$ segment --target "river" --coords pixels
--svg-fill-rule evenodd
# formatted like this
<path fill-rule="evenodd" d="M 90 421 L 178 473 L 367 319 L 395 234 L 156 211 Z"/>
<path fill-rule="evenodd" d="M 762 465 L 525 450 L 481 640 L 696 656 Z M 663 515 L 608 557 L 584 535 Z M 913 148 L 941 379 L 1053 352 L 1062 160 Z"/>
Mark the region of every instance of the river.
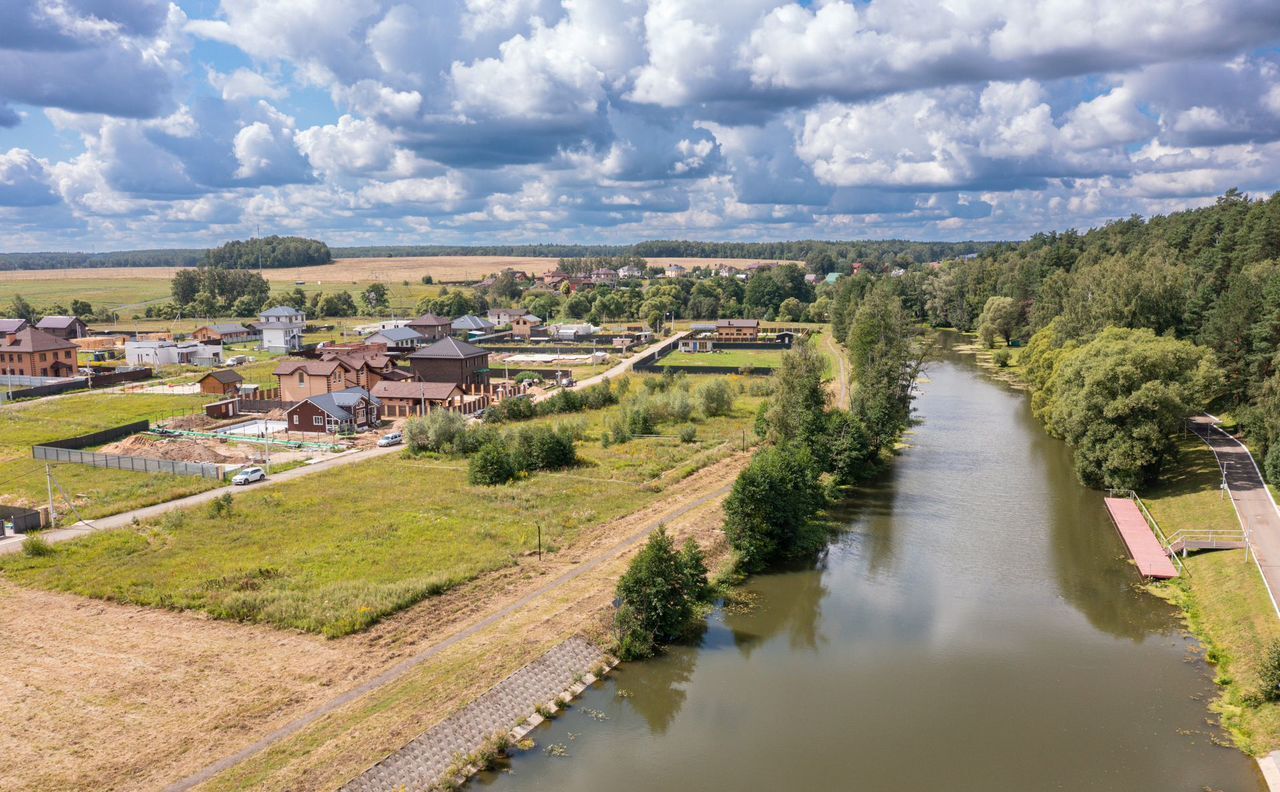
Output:
<path fill-rule="evenodd" d="M 712 613 L 697 647 L 679 647 L 652 661 L 626 664 L 554 721 L 534 730 L 537 748 L 517 755 L 505 771 L 486 774 L 473 783 L 496 792 L 608 792 L 736 790 L 1027 791 L 1265 790 L 1253 760 L 1212 742 L 1226 737 L 1210 725 L 1211 673 L 1169 606 L 1143 591 L 1097 494 L 1076 483 L 1067 447 L 1047 436 L 1031 414 L 1027 397 L 989 380 L 967 358 L 946 349 L 929 368 L 916 405 L 921 422 L 891 469 L 842 507 L 845 525 L 821 559 L 803 569 L 753 578 L 745 587 L 754 606 Z"/>

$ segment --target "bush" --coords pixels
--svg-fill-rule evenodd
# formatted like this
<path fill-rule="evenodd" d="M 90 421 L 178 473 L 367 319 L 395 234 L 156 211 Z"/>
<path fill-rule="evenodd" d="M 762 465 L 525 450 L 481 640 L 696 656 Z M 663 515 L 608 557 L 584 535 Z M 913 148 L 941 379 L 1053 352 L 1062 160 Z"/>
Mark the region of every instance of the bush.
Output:
<path fill-rule="evenodd" d="M 827 459 L 826 469 L 831 472 L 840 484 L 850 484 L 864 477 L 872 468 L 873 459 L 868 436 L 864 426 L 858 417 L 847 411 L 835 411 L 828 417 L 824 448 Z"/>
<path fill-rule="evenodd" d="M 686 547 L 685 554 L 677 553 L 673 542 L 663 526 L 659 526 L 641 549 L 619 581 L 616 592 L 620 604 L 615 623 L 618 630 L 619 652 L 625 660 L 651 655 L 658 645 L 676 640 L 685 632 L 694 614 L 694 606 L 708 589 L 705 566 L 699 550 Z"/>
<path fill-rule="evenodd" d="M 424 285 L 429 285 L 433 284 L 433 276 L 429 275 L 423 275 L 421 278 L 421 283 Z"/>
<path fill-rule="evenodd" d="M 732 410 L 734 399 L 734 395 L 728 383 L 722 379 L 716 379 L 699 388 L 698 395 L 699 405 L 705 417 L 713 417 L 729 415 Z"/>
<path fill-rule="evenodd" d="M 1280 484 L 1280 443 L 1275 443 L 1267 451 L 1264 462 L 1264 470 L 1267 480 L 1274 484 Z"/>
<path fill-rule="evenodd" d="M 999 368 L 1004 368 L 1009 366 L 1011 358 L 1011 351 L 1007 348 L 996 350 L 993 354 L 993 361 Z"/>
<path fill-rule="evenodd" d="M 567 427 L 552 428 L 544 426 L 521 429 L 508 445 L 512 449 L 509 454 L 513 468 L 518 471 L 530 471 L 559 469 L 572 466 L 577 463 L 573 430 Z"/>
<path fill-rule="evenodd" d="M 215 519 L 231 517 L 233 510 L 233 499 L 229 492 L 220 495 L 213 499 L 209 504 L 208 512 L 210 517 Z"/>
<path fill-rule="evenodd" d="M 495 428 L 483 425 L 470 425 L 454 440 L 453 451 L 465 455 L 473 454 L 486 445 L 495 444 L 502 444 L 502 434 Z"/>
<path fill-rule="evenodd" d="M 514 478 L 515 472 L 510 458 L 505 448 L 498 443 L 490 443 L 483 446 L 470 457 L 468 479 L 472 485 L 492 486 L 506 483 Z"/>
<path fill-rule="evenodd" d="M 406 425 L 405 436 L 408 447 L 414 453 L 426 452 L 447 453 L 453 451 L 457 438 L 466 431 L 466 419 L 459 413 L 443 410 L 434 410 L 424 416 L 410 420 Z"/>
<path fill-rule="evenodd" d="M 57 551 L 51 544 L 41 537 L 33 534 L 26 537 L 22 544 L 22 551 L 25 556 L 34 558 L 51 556 Z"/>
<path fill-rule="evenodd" d="M 530 371 L 523 371 L 516 374 L 514 380 L 517 384 L 528 382 L 537 382 L 541 380 L 541 375 Z"/>
<path fill-rule="evenodd" d="M 1269 645 L 1262 661 L 1259 673 L 1260 683 L 1260 696 L 1267 701 L 1275 701 L 1280 700 L 1280 640 L 1273 640 Z"/>
<path fill-rule="evenodd" d="M 818 477 L 817 465 L 808 450 L 800 446 L 788 445 L 765 449 L 756 455 L 749 466 L 738 476 L 724 507 L 725 516 L 724 529 L 731 545 L 738 554 L 740 567 L 746 572 L 757 572 L 786 558 L 809 552 L 821 546 L 821 536 L 813 530 L 810 522 L 822 504 L 824 496 Z"/>
<path fill-rule="evenodd" d="M 695 442 L 696 438 L 696 428 L 691 425 L 687 425 L 681 428 L 679 435 L 681 442 L 686 444 Z"/>

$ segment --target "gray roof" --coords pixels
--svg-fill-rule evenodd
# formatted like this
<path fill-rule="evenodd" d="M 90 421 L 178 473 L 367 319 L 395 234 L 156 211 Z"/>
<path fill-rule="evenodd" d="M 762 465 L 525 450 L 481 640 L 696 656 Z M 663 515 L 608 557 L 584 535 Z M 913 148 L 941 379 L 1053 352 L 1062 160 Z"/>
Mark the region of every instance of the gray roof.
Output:
<path fill-rule="evenodd" d="M 302 315 L 302 312 L 289 306 L 279 305 L 261 312 L 259 315 L 267 317 L 280 316 L 282 317 L 287 316 L 291 317 L 294 316 Z"/>
<path fill-rule="evenodd" d="M 282 322 L 259 322 L 254 324 L 254 328 L 261 330 L 296 330 L 300 329 L 298 325 Z"/>
<path fill-rule="evenodd" d="M 456 330 L 486 330 L 493 329 L 494 325 L 486 320 L 472 315 L 465 315 L 455 319 L 452 323 L 452 328 Z"/>
<path fill-rule="evenodd" d="M 380 337 L 392 342 L 408 342 L 424 338 L 420 333 L 408 326 L 402 327 L 388 328 L 380 331 L 369 336 L 366 340 Z"/>
<path fill-rule="evenodd" d="M 210 372 L 200 379 L 201 382 L 205 379 L 212 378 L 223 384 L 237 384 L 243 382 L 243 377 L 233 370 L 227 369 L 223 369 Z"/>
<path fill-rule="evenodd" d="M 37 323 L 36 327 L 41 329 L 52 328 L 66 328 L 78 321 L 78 317 L 72 316 L 45 316 Z"/>
<path fill-rule="evenodd" d="M 15 333 L 27 326 L 27 321 L 21 318 L 17 319 L 0 318 L 0 333 Z"/>
<path fill-rule="evenodd" d="M 252 331 L 238 323 L 228 323 L 226 324 L 216 324 L 207 326 L 207 329 L 220 334 L 247 333 Z"/>
<path fill-rule="evenodd" d="M 488 352 L 478 347 L 456 339 L 449 337 L 440 340 L 426 347 L 419 349 L 407 356 L 412 359 L 465 359 L 489 354 Z"/>
<path fill-rule="evenodd" d="M 350 410 L 358 404 L 361 399 L 366 399 L 375 405 L 381 405 L 380 401 L 363 388 L 353 387 L 346 390 L 309 397 L 306 401 L 314 405 L 329 415 L 340 420 L 351 420 L 353 416 Z"/>

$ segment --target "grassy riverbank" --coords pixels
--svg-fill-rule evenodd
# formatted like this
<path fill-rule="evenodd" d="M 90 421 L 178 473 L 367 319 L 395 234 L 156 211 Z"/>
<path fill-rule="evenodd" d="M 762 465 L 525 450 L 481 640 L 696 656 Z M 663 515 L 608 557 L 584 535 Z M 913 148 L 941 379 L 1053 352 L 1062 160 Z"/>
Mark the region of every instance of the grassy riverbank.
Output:
<path fill-rule="evenodd" d="M 1150 590 L 1181 608 L 1188 626 L 1206 647 L 1206 659 L 1217 667 L 1216 680 L 1222 693 L 1212 705 L 1239 748 L 1250 755 L 1262 755 L 1280 747 L 1280 703 L 1261 701 L 1259 671 L 1269 643 L 1280 639 L 1280 623 L 1256 565 L 1239 550 L 1195 553 L 1185 560 L 1186 575 L 1174 581 L 1153 586 Z M 1219 489 L 1221 475 L 1213 452 L 1195 436 L 1180 440 L 1178 462 L 1160 485 L 1142 493 L 1144 502 L 1166 534 L 1190 527 L 1236 529 L 1239 524 L 1230 501 L 1223 498 Z"/>

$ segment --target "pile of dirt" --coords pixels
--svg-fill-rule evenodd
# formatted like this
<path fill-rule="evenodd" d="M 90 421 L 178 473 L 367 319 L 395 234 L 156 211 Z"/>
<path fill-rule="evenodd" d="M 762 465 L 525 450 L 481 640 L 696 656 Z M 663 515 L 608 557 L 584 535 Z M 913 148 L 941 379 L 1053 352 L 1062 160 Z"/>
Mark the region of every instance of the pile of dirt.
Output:
<path fill-rule="evenodd" d="M 251 449 L 235 444 L 208 439 L 187 437 L 165 438 L 142 434 L 137 434 L 101 448 L 101 453 L 144 457 L 177 461 L 225 464 L 244 464 L 254 462 L 257 456 Z"/>
<path fill-rule="evenodd" d="M 166 423 L 165 428 L 190 431 L 203 431 L 220 422 L 203 414 L 195 414 L 176 418 Z"/>

